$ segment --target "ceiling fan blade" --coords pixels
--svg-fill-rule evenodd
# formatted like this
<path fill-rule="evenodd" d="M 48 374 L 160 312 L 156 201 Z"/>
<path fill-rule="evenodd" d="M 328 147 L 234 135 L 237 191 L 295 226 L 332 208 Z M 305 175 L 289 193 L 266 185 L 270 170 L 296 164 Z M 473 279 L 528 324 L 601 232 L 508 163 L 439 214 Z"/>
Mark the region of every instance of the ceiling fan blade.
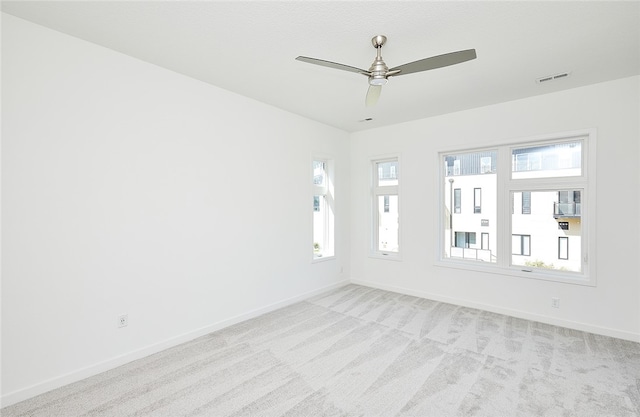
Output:
<path fill-rule="evenodd" d="M 475 49 L 469 49 L 445 54 L 427 58 L 409 63 L 396 67 L 390 69 L 389 71 L 401 70 L 396 76 L 404 75 L 448 66 L 472 60 L 476 58 L 476 53 Z"/>
<path fill-rule="evenodd" d="M 365 105 L 368 106 L 372 106 L 376 104 L 379 98 L 381 93 L 382 87 L 381 85 L 369 85 L 369 86 L 365 100 Z"/>
<path fill-rule="evenodd" d="M 304 62 L 318 65 L 336 69 L 352 72 L 359 73 L 365 75 L 370 75 L 369 71 L 354 67 L 342 64 L 324 60 L 302 56 L 299 56 L 295 59 Z"/>

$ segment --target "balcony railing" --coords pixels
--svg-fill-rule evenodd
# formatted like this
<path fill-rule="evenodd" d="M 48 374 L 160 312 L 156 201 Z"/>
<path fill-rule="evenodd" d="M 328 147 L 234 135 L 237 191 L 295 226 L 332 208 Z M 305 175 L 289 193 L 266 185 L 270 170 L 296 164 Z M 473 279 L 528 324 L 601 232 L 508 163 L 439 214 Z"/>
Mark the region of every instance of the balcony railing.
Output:
<path fill-rule="evenodd" d="M 451 247 L 451 257 L 469 259 L 480 261 L 491 262 L 496 262 L 495 255 L 492 254 L 490 250 L 470 248 L 456 247 Z"/>
<path fill-rule="evenodd" d="M 554 218 L 564 218 L 581 217 L 581 203 L 574 202 L 568 203 L 562 203 L 554 202 Z"/>

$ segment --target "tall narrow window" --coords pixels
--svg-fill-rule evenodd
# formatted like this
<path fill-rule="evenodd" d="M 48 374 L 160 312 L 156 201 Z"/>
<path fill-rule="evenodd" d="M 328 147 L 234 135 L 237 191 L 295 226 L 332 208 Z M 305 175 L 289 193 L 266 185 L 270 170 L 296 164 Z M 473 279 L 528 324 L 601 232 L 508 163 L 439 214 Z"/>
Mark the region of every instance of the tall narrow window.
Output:
<path fill-rule="evenodd" d="M 567 237 L 559 237 L 558 240 L 558 259 L 563 260 L 568 260 L 569 258 L 569 238 Z"/>
<path fill-rule="evenodd" d="M 329 160 L 314 159 L 312 164 L 313 172 L 313 240 L 312 244 L 313 250 L 313 259 L 325 258 L 334 256 L 334 223 L 333 174 L 331 168 L 332 162 Z"/>
<path fill-rule="evenodd" d="M 481 249 L 483 249 L 485 250 L 489 248 L 489 234 L 483 232 L 481 235 L 481 240 L 482 238 L 481 245 Z"/>
<path fill-rule="evenodd" d="M 373 229 L 373 245 L 372 243 L 373 254 L 396 257 L 399 253 L 399 162 L 397 158 L 390 158 L 388 159 L 372 161 L 373 171 L 373 183 L 372 192 L 374 220 Z"/>
<path fill-rule="evenodd" d="M 461 189 L 457 188 L 459 189 L 454 189 L 454 213 L 458 214 L 461 213 Z"/>
<path fill-rule="evenodd" d="M 481 188 L 474 188 L 474 213 L 481 213 Z"/>
<path fill-rule="evenodd" d="M 531 214 L 531 192 L 529 191 L 524 191 L 521 193 L 522 195 L 521 199 L 522 203 L 522 214 Z"/>

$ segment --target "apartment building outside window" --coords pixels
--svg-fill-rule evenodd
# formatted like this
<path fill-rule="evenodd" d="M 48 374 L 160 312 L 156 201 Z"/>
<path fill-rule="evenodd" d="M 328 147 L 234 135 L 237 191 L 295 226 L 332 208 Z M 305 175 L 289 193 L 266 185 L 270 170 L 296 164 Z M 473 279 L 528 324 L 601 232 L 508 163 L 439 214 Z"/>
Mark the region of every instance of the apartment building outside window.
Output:
<path fill-rule="evenodd" d="M 438 264 L 460 268 L 488 270 L 511 275 L 591 285 L 595 283 L 594 269 L 595 251 L 594 238 L 595 228 L 589 220 L 594 218 L 595 206 L 595 131 L 586 131 L 564 135 L 562 134 L 492 147 L 439 153 L 439 160 L 442 167 L 440 181 L 442 215 L 440 223 Z M 482 237 L 477 240 L 470 238 L 471 232 Z M 465 202 L 464 195 L 474 196 Z"/>

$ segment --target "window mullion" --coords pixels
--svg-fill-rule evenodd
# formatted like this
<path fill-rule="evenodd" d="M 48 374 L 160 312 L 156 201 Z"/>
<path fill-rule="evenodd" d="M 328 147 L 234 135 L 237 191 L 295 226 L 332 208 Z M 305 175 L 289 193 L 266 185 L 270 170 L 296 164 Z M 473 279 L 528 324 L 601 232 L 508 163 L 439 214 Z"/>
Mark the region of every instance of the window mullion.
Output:
<path fill-rule="evenodd" d="M 511 169 L 511 153 L 509 148 L 498 148 L 497 167 L 497 182 L 496 187 L 497 191 L 496 196 L 497 200 L 496 204 L 497 210 L 496 219 L 497 223 L 496 228 L 496 233 L 498 237 L 496 244 L 498 256 L 497 259 L 497 265 L 504 267 L 508 266 L 510 263 L 512 249 L 511 248 L 511 211 L 512 203 L 510 195 L 509 184 Z"/>

